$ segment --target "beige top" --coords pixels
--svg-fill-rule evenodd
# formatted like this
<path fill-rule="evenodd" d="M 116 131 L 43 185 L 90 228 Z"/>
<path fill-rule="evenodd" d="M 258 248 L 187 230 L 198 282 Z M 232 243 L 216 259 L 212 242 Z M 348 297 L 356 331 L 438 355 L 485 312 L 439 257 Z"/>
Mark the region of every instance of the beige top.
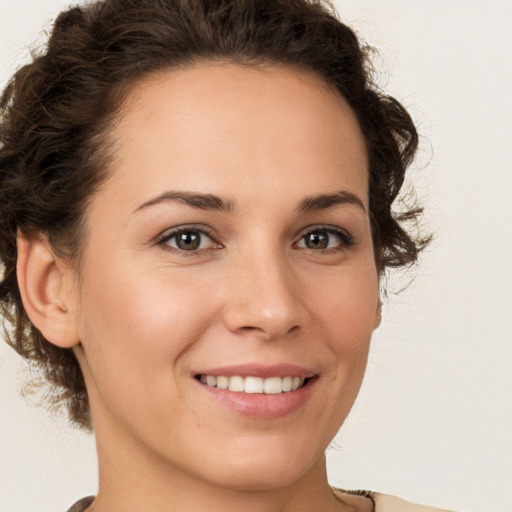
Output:
<path fill-rule="evenodd" d="M 374 512 L 449 512 L 449 511 L 411 503 L 396 497 L 372 492 L 356 492 L 356 494 L 367 496 L 374 501 L 375 507 Z M 67 512 L 84 512 L 94 499 L 94 497 L 89 497 L 81 499 L 71 507 Z M 344 492 L 342 491 L 334 490 L 335 495 L 343 496 Z"/>
<path fill-rule="evenodd" d="M 422 505 L 414 504 L 393 496 L 385 495 L 377 493 L 372 493 L 375 504 L 375 512 L 451 512 L 445 509 L 440 509 Z"/>

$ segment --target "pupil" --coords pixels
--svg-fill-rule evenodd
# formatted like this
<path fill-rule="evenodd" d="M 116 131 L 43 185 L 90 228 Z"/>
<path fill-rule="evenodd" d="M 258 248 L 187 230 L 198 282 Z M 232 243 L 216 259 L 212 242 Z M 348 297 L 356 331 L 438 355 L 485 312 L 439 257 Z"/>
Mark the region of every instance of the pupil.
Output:
<path fill-rule="evenodd" d="M 200 244 L 200 235 L 195 232 L 184 232 L 177 236 L 177 245 L 180 249 L 187 250 L 195 250 L 199 248 Z"/>
<path fill-rule="evenodd" d="M 315 249 L 324 249 L 328 247 L 328 235 L 325 233 L 318 232 L 309 234 L 306 240 L 306 244 L 308 248 Z"/>

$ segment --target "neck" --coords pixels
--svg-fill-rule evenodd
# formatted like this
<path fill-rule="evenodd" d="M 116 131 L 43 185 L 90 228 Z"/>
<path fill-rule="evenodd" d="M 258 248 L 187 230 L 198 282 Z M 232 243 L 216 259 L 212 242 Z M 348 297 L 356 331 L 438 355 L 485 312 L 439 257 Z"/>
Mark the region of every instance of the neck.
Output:
<path fill-rule="evenodd" d="M 287 512 L 302 510 L 315 510 L 344 512 L 352 509 L 333 495 L 327 479 L 325 459 L 323 455 L 308 471 L 297 480 L 287 485 L 266 486 L 266 488 L 247 490 L 218 485 L 177 468 L 167 461 L 158 459 L 158 456 L 146 453 L 132 440 L 131 447 L 97 435 L 98 455 L 100 472 L 99 493 L 89 512 L 104 512 L 114 510 L 143 510 L 147 512 L 196 512 L 207 510 L 211 512 Z"/>

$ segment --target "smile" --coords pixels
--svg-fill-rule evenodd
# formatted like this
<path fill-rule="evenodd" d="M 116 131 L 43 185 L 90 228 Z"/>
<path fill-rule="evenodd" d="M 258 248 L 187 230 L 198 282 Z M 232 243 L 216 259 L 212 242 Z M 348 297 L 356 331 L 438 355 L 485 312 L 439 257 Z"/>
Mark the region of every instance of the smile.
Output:
<path fill-rule="evenodd" d="M 263 378 L 254 376 L 220 376 L 202 374 L 199 378 L 200 382 L 214 388 L 218 388 L 235 392 L 251 394 L 260 394 L 275 395 L 297 390 L 303 386 L 307 379 L 300 377 L 287 376 L 283 377 L 276 376 L 267 378 Z"/>

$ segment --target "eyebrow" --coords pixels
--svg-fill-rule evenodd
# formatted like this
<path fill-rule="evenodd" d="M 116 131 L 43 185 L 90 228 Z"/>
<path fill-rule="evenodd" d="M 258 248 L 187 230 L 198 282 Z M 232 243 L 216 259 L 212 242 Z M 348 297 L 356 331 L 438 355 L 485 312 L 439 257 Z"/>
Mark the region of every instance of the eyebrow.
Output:
<path fill-rule="evenodd" d="M 170 202 L 178 202 L 201 210 L 212 211 L 231 212 L 235 210 L 234 202 L 222 198 L 213 194 L 208 194 L 180 191 L 167 191 L 148 201 L 139 206 L 133 213 L 136 213 L 154 205 Z M 360 198 L 354 194 L 344 190 L 329 194 L 321 194 L 305 198 L 299 203 L 298 210 L 302 213 L 319 210 L 329 209 L 334 206 L 345 204 L 352 204 L 360 207 L 365 213 L 366 211 L 364 204 Z"/>
<path fill-rule="evenodd" d="M 198 209 L 210 211 L 219 211 L 230 212 L 234 210 L 234 206 L 233 202 L 225 200 L 215 195 L 190 192 L 174 191 L 169 191 L 163 193 L 139 206 L 134 212 L 135 213 L 154 205 L 170 202 L 178 202 Z"/>
<path fill-rule="evenodd" d="M 335 193 L 329 194 L 320 194 L 306 198 L 299 204 L 299 210 L 303 213 L 311 211 L 327 209 L 337 205 L 348 204 L 356 205 L 366 212 L 366 209 L 362 200 L 356 195 L 350 192 L 342 190 Z"/>

